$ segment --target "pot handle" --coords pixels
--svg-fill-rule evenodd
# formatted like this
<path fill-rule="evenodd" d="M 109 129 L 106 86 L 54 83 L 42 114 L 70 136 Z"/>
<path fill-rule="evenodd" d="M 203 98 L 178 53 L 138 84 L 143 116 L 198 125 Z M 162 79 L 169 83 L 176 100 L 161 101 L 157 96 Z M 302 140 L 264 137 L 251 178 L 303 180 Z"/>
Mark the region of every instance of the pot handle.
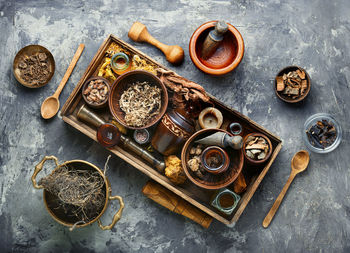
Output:
<path fill-rule="evenodd" d="M 113 216 L 112 223 L 109 225 L 103 226 L 99 218 L 98 223 L 98 224 L 101 229 L 104 230 L 111 230 L 120 219 L 121 218 L 124 207 L 124 203 L 122 198 L 123 197 L 115 195 L 117 196 L 111 196 L 110 195 L 109 200 L 113 200 L 118 199 L 120 204 L 120 207 L 117 213 Z"/>
<path fill-rule="evenodd" d="M 55 156 L 45 156 L 35 167 L 34 173 L 33 174 L 31 178 L 32 182 L 34 188 L 38 189 L 42 189 L 43 187 L 42 185 L 38 185 L 36 181 L 36 177 L 38 173 L 42 170 L 44 163 L 48 160 L 54 160 L 57 167 L 58 165 L 59 167 L 58 160 Z"/>

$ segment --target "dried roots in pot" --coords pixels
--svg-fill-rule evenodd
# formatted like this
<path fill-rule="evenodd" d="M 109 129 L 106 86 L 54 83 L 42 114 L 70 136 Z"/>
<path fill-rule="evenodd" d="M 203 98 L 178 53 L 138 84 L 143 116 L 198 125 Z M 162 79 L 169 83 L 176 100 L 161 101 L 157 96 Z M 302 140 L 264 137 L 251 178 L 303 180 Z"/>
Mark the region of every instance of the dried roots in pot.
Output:
<path fill-rule="evenodd" d="M 105 185 L 103 177 L 96 171 L 88 170 L 78 170 L 74 168 L 65 166 L 61 166 L 51 174 L 39 181 L 39 184 L 43 186 L 45 190 L 57 197 L 57 207 L 54 208 L 60 208 L 68 218 L 78 221 L 82 221 L 83 223 L 87 223 L 96 218 L 101 212 L 104 206 L 106 195 L 104 185 Z"/>

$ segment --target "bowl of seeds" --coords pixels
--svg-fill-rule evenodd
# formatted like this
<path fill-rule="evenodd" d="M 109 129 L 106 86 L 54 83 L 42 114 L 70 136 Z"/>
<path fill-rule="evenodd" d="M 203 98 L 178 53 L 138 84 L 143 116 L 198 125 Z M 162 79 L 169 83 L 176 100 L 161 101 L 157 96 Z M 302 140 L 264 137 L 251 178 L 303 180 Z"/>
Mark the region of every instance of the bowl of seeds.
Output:
<path fill-rule="evenodd" d="M 244 138 L 243 145 L 244 155 L 247 161 L 251 164 L 261 164 L 266 162 L 270 157 L 272 153 L 272 144 L 268 137 L 266 135 L 259 133 L 250 133 Z"/>
<path fill-rule="evenodd" d="M 87 104 L 91 107 L 96 109 L 105 107 L 107 104 L 108 99 L 110 91 L 110 87 L 109 82 L 108 80 L 102 77 L 90 77 L 84 84 L 82 90 L 82 94 L 83 98 Z"/>
<path fill-rule="evenodd" d="M 337 148 L 341 141 L 342 137 L 342 130 L 339 124 L 331 115 L 324 113 L 319 113 L 311 116 L 306 120 L 304 125 L 303 132 L 303 138 L 308 148 L 312 151 L 318 153 L 327 153 L 332 151 Z"/>
<path fill-rule="evenodd" d="M 16 55 L 14 59 L 13 66 L 13 73 L 17 81 L 23 85 L 29 88 L 37 88 L 41 87 L 45 85 L 50 81 L 54 74 L 55 70 L 55 62 L 53 57 L 49 50 L 42 46 L 38 45 L 28 45 L 20 50 Z"/>
<path fill-rule="evenodd" d="M 285 102 L 290 103 L 296 103 L 301 101 L 306 98 L 306 97 L 310 91 L 311 85 L 311 81 L 309 76 L 307 72 L 303 68 L 296 66 L 289 66 L 282 69 L 277 75 L 274 83 L 274 87 L 276 94 L 279 98 Z"/>

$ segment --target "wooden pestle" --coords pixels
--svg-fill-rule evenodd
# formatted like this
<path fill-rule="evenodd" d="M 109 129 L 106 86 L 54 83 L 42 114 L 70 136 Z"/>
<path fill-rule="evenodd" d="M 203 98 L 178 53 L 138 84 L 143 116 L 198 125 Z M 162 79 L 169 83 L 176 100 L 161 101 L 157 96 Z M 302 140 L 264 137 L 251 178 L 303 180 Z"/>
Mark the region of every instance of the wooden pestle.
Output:
<path fill-rule="evenodd" d="M 128 33 L 128 37 L 133 40 L 137 42 L 146 42 L 156 47 L 162 51 L 166 57 L 167 60 L 171 63 L 175 65 L 178 65 L 182 63 L 184 58 L 184 51 L 180 46 L 176 45 L 167 45 L 160 42 L 149 34 L 147 27 L 143 24 L 139 22 L 134 22 Z"/>
<path fill-rule="evenodd" d="M 215 29 L 209 32 L 203 44 L 201 55 L 201 56 L 205 61 L 209 58 L 214 54 L 220 43 L 223 39 L 224 38 L 224 34 L 228 31 L 228 25 L 223 21 L 218 21 L 215 26 Z"/>
<path fill-rule="evenodd" d="M 142 190 L 142 193 L 149 198 L 161 205 L 176 213 L 180 214 L 196 222 L 205 228 L 209 227 L 211 223 L 213 218 L 196 207 L 195 207 L 183 199 L 161 185 L 153 181 L 148 181 Z"/>

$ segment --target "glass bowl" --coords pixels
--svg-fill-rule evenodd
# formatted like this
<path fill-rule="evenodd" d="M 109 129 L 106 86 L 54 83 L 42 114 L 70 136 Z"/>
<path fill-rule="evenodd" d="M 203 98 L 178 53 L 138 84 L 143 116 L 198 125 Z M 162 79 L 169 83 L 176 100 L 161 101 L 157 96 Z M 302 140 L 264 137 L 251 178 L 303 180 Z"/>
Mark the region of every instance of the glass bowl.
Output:
<path fill-rule="evenodd" d="M 302 135 L 305 143 L 308 148 L 312 151 L 318 153 L 328 153 L 336 149 L 340 143 L 342 138 L 342 132 L 341 127 L 337 121 L 330 115 L 325 113 L 318 113 L 311 116 L 305 121 Z M 321 148 L 316 147 L 311 144 L 309 140 L 306 132 L 311 126 L 316 124 L 317 121 L 324 120 L 323 119 L 328 120 L 326 121 L 332 122 L 336 130 L 337 134 L 337 136 L 335 140 L 332 145 L 323 149 Z"/>

